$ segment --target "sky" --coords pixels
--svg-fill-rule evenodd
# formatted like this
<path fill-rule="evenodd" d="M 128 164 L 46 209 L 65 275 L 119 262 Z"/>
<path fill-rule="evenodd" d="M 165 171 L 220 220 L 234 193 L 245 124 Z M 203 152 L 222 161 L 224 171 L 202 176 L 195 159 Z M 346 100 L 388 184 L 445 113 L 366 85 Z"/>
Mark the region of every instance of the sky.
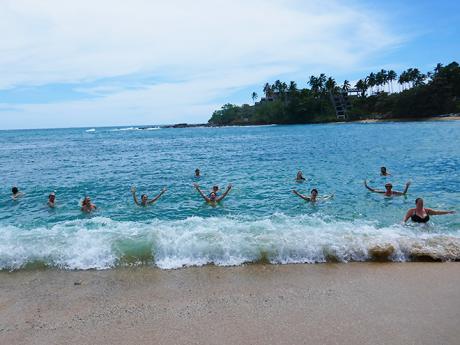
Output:
<path fill-rule="evenodd" d="M 97 0 L 1 0 L 0 5 L 0 129 L 150 125 L 182 123 L 205 123 L 216 109 L 227 103 L 252 103 L 251 95 L 254 90 L 261 96 L 264 83 L 279 79 L 286 82 L 296 81 L 299 87 L 307 87 L 308 76 L 323 73 L 333 76 L 340 84 L 345 79 L 354 81 L 383 68 L 399 72 L 410 67 L 416 67 L 425 72 L 433 69 L 437 62 L 446 64 L 460 59 L 460 2 L 451 0 L 408 0 L 404 1 L 336 0 L 323 1 L 297 0 L 168 0 Z"/>

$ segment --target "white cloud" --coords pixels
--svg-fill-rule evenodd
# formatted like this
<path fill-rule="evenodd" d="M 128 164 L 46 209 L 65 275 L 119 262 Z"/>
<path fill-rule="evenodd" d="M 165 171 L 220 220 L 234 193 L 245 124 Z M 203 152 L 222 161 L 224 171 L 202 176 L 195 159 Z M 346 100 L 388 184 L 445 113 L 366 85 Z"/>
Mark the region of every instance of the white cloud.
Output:
<path fill-rule="evenodd" d="M 126 113 L 137 109 L 131 122 L 142 123 L 143 119 L 149 119 L 148 123 L 172 122 L 192 118 L 196 112 L 206 110 L 198 118 L 205 120 L 209 115 L 208 110 L 215 106 L 215 98 L 235 89 L 261 83 L 288 72 L 292 74 L 312 66 L 337 70 L 354 68 L 371 55 L 399 42 L 399 38 L 389 33 L 380 14 L 369 13 L 356 6 L 346 6 L 332 0 L 325 5 L 314 1 L 287 0 L 273 1 L 267 0 L 237 1 L 209 0 L 188 1 L 171 0 L 167 2 L 140 0 L 123 1 L 103 0 L 96 1 L 26 0 L 5 0 L 0 3 L 0 89 L 31 85 L 43 85 L 51 83 L 77 83 L 132 74 L 161 75 L 163 82 L 147 85 L 131 91 L 120 89 L 120 85 L 96 87 L 90 91 L 103 96 L 92 100 L 41 105 L 35 104 L 18 106 L 18 117 L 38 117 L 50 126 L 48 119 L 57 121 L 56 126 L 66 125 L 63 110 L 73 109 L 102 115 L 80 114 L 80 125 L 98 123 L 114 124 L 118 122 L 117 113 Z"/>

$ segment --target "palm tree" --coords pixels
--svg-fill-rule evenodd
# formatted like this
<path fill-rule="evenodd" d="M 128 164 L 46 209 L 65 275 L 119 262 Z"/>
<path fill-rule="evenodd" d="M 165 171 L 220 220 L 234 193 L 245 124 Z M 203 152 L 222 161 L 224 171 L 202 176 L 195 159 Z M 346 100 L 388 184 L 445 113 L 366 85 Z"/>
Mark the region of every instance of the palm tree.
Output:
<path fill-rule="evenodd" d="M 270 98 L 269 97 L 271 94 L 271 87 L 269 83 L 266 83 L 263 89 L 263 91 L 265 94 L 266 98 Z"/>
<path fill-rule="evenodd" d="M 252 99 L 254 102 L 255 103 L 256 99 L 257 101 L 258 95 L 256 92 L 253 92 L 252 95 Z"/>
<path fill-rule="evenodd" d="M 288 88 L 289 93 L 293 94 L 297 92 L 298 91 L 296 82 L 295 81 L 291 81 Z"/>
<path fill-rule="evenodd" d="M 349 90 L 351 86 L 348 80 L 344 80 L 344 82 L 342 88 L 343 91 L 347 91 Z"/>
<path fill-rule="evenodd" d="M 313 93 L 313 94 L 317 95 L 319 92 L 319 82 L 318 78 L 312 75 L 313 76 L 310 76 L 308 83 L 310 86 Z"/>
<path fill-rule="evenodd" d="M 390 87 L 390 91 L 392 94 L 393 90 L 393 81 L 395 81 L 397 77 L 397 75 L 395 71 L 393 70 L 389 70 L 387 75 Z"/>
<path fill-rule="evenodd" d="M 403 71 L 400 75 L 398 81 L 402 88 L 402 90 L 406 90 L 405 89 L 406 84 L 409 82 L 409 75 L 408 71 Z"/>
<path fill-rule="evenodd" d="M 322 93 L 327 90 L 326 89 L 325 87 L 326 79 L 327 79 L 325 74 L 323 73 L 322 72 L 318 78 L 318 86 L 321 93 Z"/>
<path fill-rule="evenodd" d="M 336 85 L 336 84 L 335 80 L 331 77 L 329 77 L 326 82 L 325 85 L 326 89 L 329 91 L 333 91 L 335 89 Z"/>
<path fill-rule="evenodd" d="M 376 75 L 374 73 L 370 73 L 368 77 L 366 77 L 366 85 L 368 85 L 371 89 L 371 96 L 373 93 L 373 88 L 376 84 Z"/>
<path fill-rule="evenodd" d="M 368 86 L 367 86 L 365 81 L 361 79 L 355 84 L 355 88 L 360 92 L 361 96 L 361 97 L 365 97 L 365 96 Z"/>

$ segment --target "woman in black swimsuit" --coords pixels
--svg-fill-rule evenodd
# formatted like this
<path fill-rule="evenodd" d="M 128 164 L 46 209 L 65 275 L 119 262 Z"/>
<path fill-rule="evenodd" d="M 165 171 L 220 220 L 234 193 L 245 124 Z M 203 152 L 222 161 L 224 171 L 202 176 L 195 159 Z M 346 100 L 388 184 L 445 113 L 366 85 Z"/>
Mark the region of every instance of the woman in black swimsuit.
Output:
<path fill-rule="evenodd" d="M 404 218 L 403 222 L 406 223 L 410 218 L 413 222 L 418 223 L 426 223 L 430 220 L 430 215 L 439 215 L 452 214 L 456 211 L 443 211 L 435 210 L 427 208 L 424 208 L 424 203 L 422 198 L 417 198 L 415 201 L 416 207 L 408 210 Z"/>

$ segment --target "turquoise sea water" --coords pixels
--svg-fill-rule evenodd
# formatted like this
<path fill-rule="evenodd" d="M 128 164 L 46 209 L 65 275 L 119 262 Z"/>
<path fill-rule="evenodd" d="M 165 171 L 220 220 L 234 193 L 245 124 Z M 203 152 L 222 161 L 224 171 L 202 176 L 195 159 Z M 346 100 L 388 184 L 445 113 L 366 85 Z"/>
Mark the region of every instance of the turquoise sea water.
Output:
<path fill-rule="evenodd" d="M 441 122 L 313 125 L 139 130 L 135 128 L 59 129 L 47 130 L 0 131 L 0 269 L 47 266 L 74 269 L 106 268 L 130 264 L 145 264 L 168 268 L 206 264 L 235 265 L 262 260 L 277 263 L 374 260 L 376 256 L 389 260 L 402 261 L 427 256 L 444 260 L 460 260 L 460 214 L 433 217 L 428 226 L 401 226 L 400 222 L 408 208 L 413 207 L 415 197 L 424 197 L 426 207 L 459 210 L 460 184 L 460 123 L 453 121 Z M 216 207 L 207 206 L 192 187 L 195 181 L 207 191 L 216 183 L 223 189 L 231 182 L 234 188 L 222 204 Z M 395 190 L 402 190 L 407 179 L 413 181 L 407 197 L 388 198 L 368 192 L 363 186 L 363 178 L 370 178 L 370 186 L 382 189 L 385 182 L 392 181 Z M 138 194 L 146 193 L 153 198 L 165 185 L 169 190 L 156 204 L 145 208 L 134 205 L 129 191 L 132 184 L 137 186 Z M 334 194 L 336 198 L 311 205 L 290 193 L 294 187 L 306 195 L 313 186 L 322 194 Z M 78 203 L 89 194 L 99 210 L 91 215 L 81 214 Z M 27 194 L 17 202 L 10 199 L 10 189 L 14 184 Z M 57 207 L 51 210 L 45 205 L 50 191 L 57 191 Z M 393 176 L 384 178 L 379 176 L 380 165 L 386 165 Z M 300 184 L 293 181 L 300 168 L 308 180 Z M 194 168 L 200 168 L 204 176 L 198 181 L 193 178 Z"/>

